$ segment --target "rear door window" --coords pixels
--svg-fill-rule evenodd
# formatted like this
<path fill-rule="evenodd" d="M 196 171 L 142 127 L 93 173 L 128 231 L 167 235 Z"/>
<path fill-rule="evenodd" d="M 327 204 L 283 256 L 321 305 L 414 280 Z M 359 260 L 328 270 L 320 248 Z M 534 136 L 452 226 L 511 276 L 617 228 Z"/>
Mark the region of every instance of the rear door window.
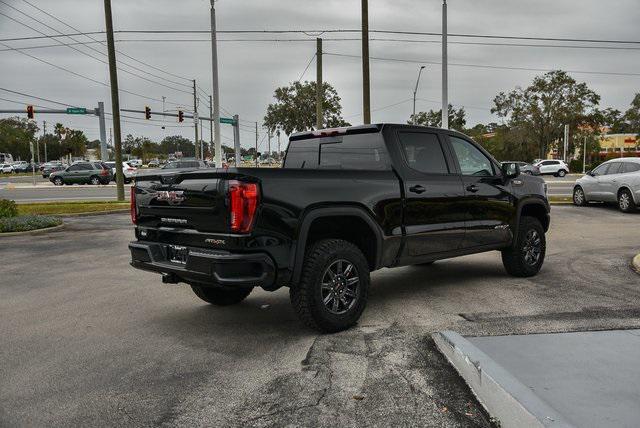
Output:
<path fill-rule="evenodd" d="M 399 135 L 400 142 L 404 153 L 405 159 L 409 167 L 415 170 L 428 174 L 448 174 L 449 170 L 442 147 L 437 135 L 432 133 L 412 132 L 401 132 Z"/>
<path fill-rule="evenodd" d="M 629 173 L 636 172 L 640 171 L 640 164 L 638 163 L 628 162 L 624 162 L 623 171 L 625 173 Z"/>

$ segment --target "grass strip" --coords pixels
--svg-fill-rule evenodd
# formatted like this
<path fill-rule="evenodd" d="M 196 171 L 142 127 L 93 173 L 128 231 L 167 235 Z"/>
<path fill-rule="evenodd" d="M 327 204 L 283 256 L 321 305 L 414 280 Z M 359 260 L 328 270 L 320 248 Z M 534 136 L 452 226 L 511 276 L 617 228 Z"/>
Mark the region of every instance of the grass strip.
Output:
<path fill-rule="evenodd" d="M 52 227 L 62 224 L 62 220 L 56 217 L 35 215 L 23 215 L 21 216 L 4 218 L 0 218 L 0 234 L 14 232 L 23 232 L 30 231 Z"/>
<path fill-rule="evenodd" d="M 105 212 L 117 210 L 121 210 L 129 208 L 129 202 L 103 201 L 74 201 L 70 202 L 55 202 L 18 204 L 18 213 L 21 215 L 60 215 L 77 213 L 98 212 Z"/>

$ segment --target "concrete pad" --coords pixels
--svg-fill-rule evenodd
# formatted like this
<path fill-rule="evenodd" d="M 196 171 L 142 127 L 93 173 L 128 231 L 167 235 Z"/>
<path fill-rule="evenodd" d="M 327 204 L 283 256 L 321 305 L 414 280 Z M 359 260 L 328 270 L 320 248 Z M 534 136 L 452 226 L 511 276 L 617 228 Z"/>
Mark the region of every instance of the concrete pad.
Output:
<path fill-rule="evenodd" d="M 640 359 L 640 330 L 616 330 L 606 331 L 463 338 L 447 332 L 440 334 L 443 352 L 471 387 L 492 416 L 499 418 L 502 426 L 522 426 L 521 420 L 511 419 L 519 415 L 514 411 L 518 406 L 509 401 L 511 397 L 523 408 L 536 418 L 538 426 L 557 426 L 545 422 L 546 412 L 557 422 L 573 426 L 588 427 L 636 427 L 640 418 L 640 369 L 637 364 Z M 479 380 L 474 380 L 467 361 L 473 361 L 477 369 Z M 500 387 L 493 391 L 483 384 L 483 379 L 490 379 Z M 499 399 L 507 400 L 501 406 L 510 408 L 510 413 L 491 403 Z M 452 343 L 446 347 L 445 340 Z"/>

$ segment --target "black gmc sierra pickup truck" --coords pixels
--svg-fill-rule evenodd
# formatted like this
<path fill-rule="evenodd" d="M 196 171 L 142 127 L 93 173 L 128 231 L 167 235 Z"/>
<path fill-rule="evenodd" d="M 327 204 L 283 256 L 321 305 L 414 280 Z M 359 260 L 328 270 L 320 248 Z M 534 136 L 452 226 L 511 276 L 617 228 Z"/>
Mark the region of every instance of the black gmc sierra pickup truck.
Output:
<path fill-rule="evenodd" d="M 199 298 L 214 305 L 230 305 L 243 301 L 256 286 L 271 291 L 287 285 L 293 307 L 304 323 L 323 332 L 335 332 L 355 325 L 365 308 L 371 272 L 384 267 L 431 264 L 436 260 L 494 250 L 500 251 L 507 273 L 525 278 L 539 272 L 545 256 L 545 235 L 550 222 L 546 188 L 542 178 L 520 175 L 517 163 L 500 163 L 467 136 L 454 131 L 409 125 L 379 124 L 293 133 L 282 168 L 234 168 L 173 172 L 138 176 L 132 189 L 131 214 L 137 239 L 129 244 L 133 267 L 162 274 L 163 283 L 188 283 Z"/>

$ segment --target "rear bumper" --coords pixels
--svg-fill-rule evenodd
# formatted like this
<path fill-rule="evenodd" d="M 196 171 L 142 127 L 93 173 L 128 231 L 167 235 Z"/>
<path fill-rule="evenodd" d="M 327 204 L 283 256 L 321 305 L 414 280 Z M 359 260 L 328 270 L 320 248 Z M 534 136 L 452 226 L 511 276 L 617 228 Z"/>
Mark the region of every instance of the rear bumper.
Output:
<path fill-rule="evenodd" d="M 275 282 L 276 270 L 272 259 L 265 253 L 231 253 L 226 251 L 212 250 L 194 247 L 189 247 L 189 252 L 185 264 L 172 262 L 167 259 L 167 245 L 155 242 L 135 241 L 129 244 L 132 258 L 131 265 L 139 269 L 164 274 L 163 279 L 167 282 L 173 283 L 182 282 L 207 286 L 232 287 L 253 287 L 258 286 L 268 288 Z"/>

